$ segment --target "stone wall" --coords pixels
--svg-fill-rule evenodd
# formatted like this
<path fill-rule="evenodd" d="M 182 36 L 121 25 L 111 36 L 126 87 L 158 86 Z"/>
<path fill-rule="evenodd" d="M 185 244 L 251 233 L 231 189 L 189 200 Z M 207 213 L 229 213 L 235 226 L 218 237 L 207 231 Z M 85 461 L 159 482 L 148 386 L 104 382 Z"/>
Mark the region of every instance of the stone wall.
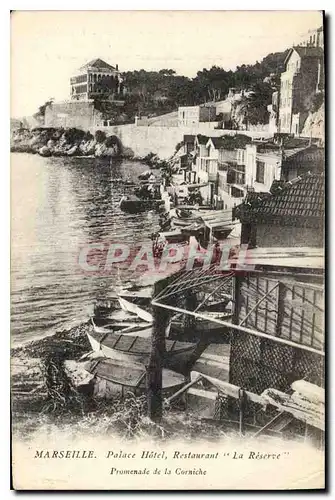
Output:
<path fill-rule="evenodd" d="M 108 135 L 115 135 L 121 140 L 123 147 L 131 149 L 136 156 L 144 156 L 151 152 L 157 154 L 162 158 L 166 158 L 172 155 L 175 151 L 176 145 L 183 140 L 183 135 L 188 134 L 194 135 L 201 134 L 213 137 L 219 137 L 226 134 L 233 135 L 240 133 L 254 137 L 270 137 L 270 132 L 246 131 L 241 132 L 237 131 L 220 129 L 214 129 L 215 122 L 200 123 L 191 127 L 183 127 L 158 125 L 156 120 L 154 126 L 137 126 L 134 124 L 111 126 L 102 126 L 103 121 L 101 113 L 95 109 L 93 101 L 90 101 L 67 101 L 55 103 L 47 107 L 45 115 L 45 127 L 57 127 L 70 128 L 74 127 L 95 133 L 96 130 L 103 130 Z"/>
<path fill-rule="evenodd" d="M 75 128 L 82 129 L 86 131 L 96 126 L 96 124 L 101 122 L 101 113 L 95 109 L 93 101 L 67 101 L 54 103 L 46 108 L 45 117 L 45 127 L 52 127 Z"/>
<path fill-rule="evenodd" d="M 143 156 L 151 152 L 157 154 L 162 158 L 167 158 L 175 152 L 176 145 L 183 140 L 183 136 L 187 134 L 192 135 L 200 134 L 207 135 L 211 137 L 219 137 L 225 135 L 234 135 L 241 132 L 229 130 L 218 130 L 211 128 L 210 123 L 199 124 L 195 127 L 188 127 L 146 126 L 136 126 L 134 124 L 105 127 L 97 126 L 90 129 L 93 134 L 97 129 L 105 131 L 107 135 L 114 135 L 118 136 L 122 143 L 123 147 L 130 148 L 136 156 Z M 259 137 L 259 133 L 242 131 L 242 133 L 253 137 Z M 270 133 L 263 133 L 263 137 L 269 137 Z"/>

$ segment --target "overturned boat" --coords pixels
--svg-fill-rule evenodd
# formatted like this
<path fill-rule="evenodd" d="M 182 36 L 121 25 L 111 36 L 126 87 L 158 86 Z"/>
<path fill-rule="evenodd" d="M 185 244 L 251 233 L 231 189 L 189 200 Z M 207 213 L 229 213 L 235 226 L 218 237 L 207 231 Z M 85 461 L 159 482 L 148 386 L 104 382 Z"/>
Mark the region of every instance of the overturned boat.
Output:
<path fill-rule="evenodd" d="M 85 363 L 85 368 L 90 374 L 94 375 L 95 382 L 94 393 L 96 397 L 100 396 L 108 399 L 117 396 L 123 397 L 129 392 L 133 393 L 137 396 L 146 392 L 146 377 L 147 371 L 145 367 L 141 365 L 131 364 L 119 360 L 104 358 L 97 358 L 89 361 Z M 184 376 L 166 368 L 162 370 L 162 395 L 166 397 L 178 390 L 184 385 L 185 381 Z"/>

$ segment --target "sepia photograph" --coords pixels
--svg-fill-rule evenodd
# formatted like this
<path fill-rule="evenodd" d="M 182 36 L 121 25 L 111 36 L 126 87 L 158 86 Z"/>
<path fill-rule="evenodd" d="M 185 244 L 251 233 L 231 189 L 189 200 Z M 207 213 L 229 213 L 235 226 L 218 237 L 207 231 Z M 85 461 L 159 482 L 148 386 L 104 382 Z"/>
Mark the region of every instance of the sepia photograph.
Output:
<path fill-rule="evenodd" d="M 121 490 L 324 490 L 325 486 L 325 175 L 325 12 L 320 10 L 196 11 L 159 10 L 67 11 L 11 11 L 10 182 L 11 197 L 10 360 L 12 490 Z"/>

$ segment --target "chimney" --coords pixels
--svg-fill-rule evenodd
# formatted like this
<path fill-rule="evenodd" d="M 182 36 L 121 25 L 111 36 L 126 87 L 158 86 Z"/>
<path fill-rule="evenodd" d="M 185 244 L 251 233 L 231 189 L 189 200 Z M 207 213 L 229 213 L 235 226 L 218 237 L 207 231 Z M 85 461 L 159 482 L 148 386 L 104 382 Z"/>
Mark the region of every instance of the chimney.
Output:
<path fill-rule="evenodd" d="M 118 64 L 116 64 L 116 69 L 118 72 Z"/>

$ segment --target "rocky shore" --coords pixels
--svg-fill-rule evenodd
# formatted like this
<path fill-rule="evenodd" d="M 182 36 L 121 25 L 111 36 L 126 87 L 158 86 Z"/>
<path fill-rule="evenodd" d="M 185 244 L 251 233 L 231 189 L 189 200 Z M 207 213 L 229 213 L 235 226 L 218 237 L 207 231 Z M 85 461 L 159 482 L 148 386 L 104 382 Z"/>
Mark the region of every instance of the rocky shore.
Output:
<path fill-rule="evenodd" d="M 107 136 L 104 131 L 97 130 L 94 136 L 89 132 L 74 128 L 67 129 L 59 128 L 42 128 L 28 129 L 23 128 L 13 130 L 11 134 L 11 152 L 18 152 L 36 154 L 46 157 L 56 156 L 81 157 L 115 157 L 126 158 L 133 161 L 139 161 L 144 163 L 153 169 L 162 168 L 167 168 L 169 164 L 168 160 L 161 159 L 157 154 L 151 153 L 144 156 L 135 156 L 130 148 L 123 148 L 117 136 Z"/>
<path fill-rule="evenodd" d="M 74 128 L 67 129 L 59 128 L 41 128 L 43 127 L 29 130 L 21 128 L 12 131 L 11 136 L 11 152 L 22 152 L 36 154 L 47 157 L 50 156 L 81 156 L 104 157 L 117 157 L 122 155 L 122 146 L 119 140 L 116 136 L 108 136 L 102 131 L 97 131 L 94 136 L 89 132 Z"/>

